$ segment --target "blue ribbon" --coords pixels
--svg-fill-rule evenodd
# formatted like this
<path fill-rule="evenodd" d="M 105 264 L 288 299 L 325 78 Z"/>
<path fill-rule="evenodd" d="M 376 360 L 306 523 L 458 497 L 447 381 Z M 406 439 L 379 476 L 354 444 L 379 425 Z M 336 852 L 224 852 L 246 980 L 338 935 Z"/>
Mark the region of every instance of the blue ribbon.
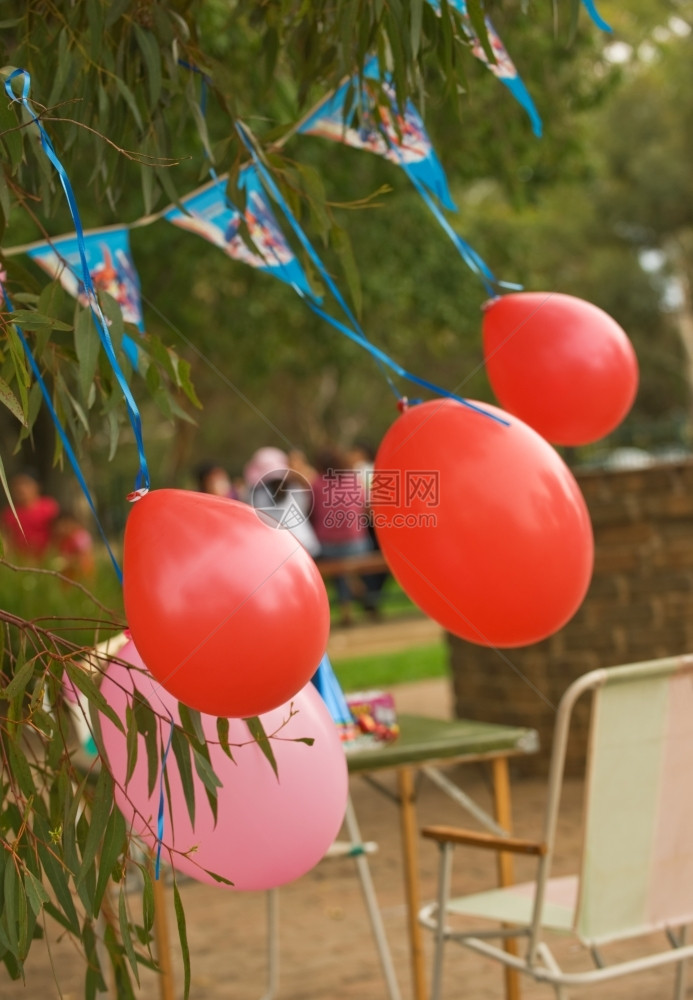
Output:
<path fill-rule="evenodd" d="M 376 359 L 386 365 L 400 377 L 440 396 L 452 399 L 462 404 L 466 407 L 505 426 L 509 426 L 509 422 L 472 403 L 468 400 L 427 380 L 413 374 L 405 369 L 385 353 L 359 334 L 327 313 L 307 298 L 307 303 L 314 313 L 331 324 L 334 328 L 365 349 Z M 410 400 L 411 405 L 415 401 Z"/>
<path fill-rule="evenodd" d="M 611 33 L 613 29 L 611 27 L 600 15 L 593 0 L 582 0 L 584 6 L 592 20 L 600 29 Z"/>
<path fill-rule="evenodd" d="M 77 458 L 56 412 L 47 387 L 21 327 L 15 323 L 14 325 L 32 371 L 39 385 L 42 394 L 64 448 L 66 454 L 94 517 L 98 530 L 105 545 L 120 583 L 122 584 L 122 572 L 110 545 L 100 520 L 88 487 Z M 8 312 L 12 313 L 14 309 L 4 286 L 0 283 L 5 304 Z"/>
<path fill-rule="evenodd" d="M 470 409 L 505 425 L 507 422 L 501 419 L 452 392 L 409 372 L 369 341 L 354 316 L 286 202 L 271 176 L 260 160 L 252 144 L 246 136 L 243 126 L 237 122 L 236 127 L 240 137 L 253 159 L 259 174 L 269 192 L 279 206 L 297 237 L 318 271 L 323 280 L 351 323 L 351 328 L 337 320 L 307 298 L 303 297 L 314 313 L 324 319 L 340 332 L 364 348 L 377 360 L 401 377 L 419 386 L 442 396 L 454 399 Z"/>
<path fill-rule="evenodd" d="M 206 117 L 207 95 L 207 88 L 211 81 L 207 75 L 197 67 L 179 59 L 179 64 L 201 76 L 202 80 L 201 86 L 200 109 L 202 116 Z M 275 255 L 276 266 L 280 268 L 284 275 L 284 279 L 302 299 L 309 301 L 304 292 L 288 275 L 288 269 L 284 263 L 279 260 L 278 255 Z M 383 369 L 380 360 L 375 360 L 381 370 L 392 392 L 398 400 L 402 398 L 388 373 Z M 341 305 L 352 322 L 358 327 L 356 320 L 351 315 L 345 302 L 341 300 Z M 224 195 L 227 206 L 231 212 L 237 212 L 236 208 L 230 201 L 225 190 Z M 218 175 L 211 165 L 208 172 L 212 178 L 217 181 Z M 335 285 L 332 292 L 337 296 L 339 301 L 341 297 Z M 243 172 L 241 171 L 239 178 L 239 187 L 244 186 L 242 182 Z M 318 261 L 317 266 L 321 269 L 322 263 Z"/>
<path fill-rule="evenodd" d="M 400 149 L 390 139 L 385 132 L 385 137 L 393 153 L 397 158 L 399 164 L 418 193 L 455 246 L 463 260 L 470 270 L 479 276 L 490 298 L 496 297 L 496 287 L 502 287 L 514 290 L 519 290 L 523 287 L 517 284 L 499 281 L 482 258 L 452 227 L 439 207 L 414 172 L 410 169 L 410 165 L 405 162 Z"/>
<path fill-rule="evenodd" d="M 524 109 L 529 117 L 533 133 L 537 138 L 541 138 L 543 133 L 543 127 L 542 120 L 538 113 L 535 105 L 523 81 L 519 75 L 513 77 L 503 76 L 496 77 L 510 92 L 516 100 Z"/>
<path fill-rule="evenodd" d="M 484 261 L 468 243 L 460 237 L 450 224 L 428 193 L 402 161 L 401 165 L 415 188 L 455 246 L 466 265 L 471 271 L 479 276 L 489 297 L 495 297 L 495 287 L 498 283 L 495 277 Z"/>
<path fill-rule="evenodd" d="M 256 168 L 265 186 L 281 209 L 291 227 L 317 269 L 326 285 L 358 335 L 360 341 L 368 350 L 372 346 L 346 302 L 284 199 L 269 173 L 260 161 L 253 146 L 249 141 L 241 125 L 237 121 L 236 128 L 241 139 L 253 158 Z M 401 395 L 385 372 L 384 373 L 390 387 L 399 400 Z M 390 360 L 385 354 L 381 358 L 372 351 L 374 357 L 391 366 Z M 316 309 L 313 310 L 331 322 L 332 318 Z M 301 290 L 295 284 L 293 287 L 301 297 L 305 298 Z"/>
<path fill-rule="evenodd" d="M 161 857 L 165 827 L 165 776 L 168 758 L 171 747 L 175 724 L 172 714 L 163 702 L 152 684 L 152 690 L 168 715 L 170 726 L 167 742 L 161 760 L 161 771 L 159 781 L 159 797 L 157 815 L 157 842 L 155 862 L 155 879 L 159 881 Z"/>
<path fill-rule="evenodd" d="M 489 297 L 495 297 L 495 287 L 504 287 L 519 290 L 522 286 L 498 281 L 486 263 L 474 249 L 453 229 L 426 187 L 417 175 L 411 164 L 405 161 L 401 147 L 394 143 L 384 128 L 381 133 L 388 145 L 398 164 L 404 171 L 414 187 L 443 229 L 455 246 L 463 260 L 470 270 L 481 278 Z M 456 207 L 452 204 L 452 210 L 456 211 Z"/>
<path fill-rule="evenodd" d="M 496 297 L 496 288 L 505 288 L 511 290 L 521 290 L 523 286 L 521 284 L 499 281 L 482 258 L 452 227 L 428 192 L 408 169 L 406 164 L 402 163 L 403 168 L 417 191 L 457 249 L 465 263 L 471 271 L 479 276 L 490 298 Z"/>
<path fill-rule="evenodd" d="M 83 272 L 82 278 L 85 290 L 88 296 L 90 308 L 99 338 L 125 399 L 129 419 L 135 438 L 138 451 L 139 467 L 135 484 L 135 491 L 148 490 L 150 486 L 150 479 L 144 449 L 140 414 L 138 408 L 116 356 L 106 322 L 100 307 L 87 262 L 85 248 L 83 228 L 72 186 L 62 164 L 56 154 L 49 137 L 35 113 L 28 98 L 30 87 L 30 74 L 21 68 L 13 71 L 5 82 L 5 89 L 12 102 L 19 102 L 27 111 L 38 129 L 42 148 L 57 172 L 67 200 L 74 224 Z M 18 77 L 23 77 L 22 92 L 17 98 L 12 87 L 12 81 Z"/>

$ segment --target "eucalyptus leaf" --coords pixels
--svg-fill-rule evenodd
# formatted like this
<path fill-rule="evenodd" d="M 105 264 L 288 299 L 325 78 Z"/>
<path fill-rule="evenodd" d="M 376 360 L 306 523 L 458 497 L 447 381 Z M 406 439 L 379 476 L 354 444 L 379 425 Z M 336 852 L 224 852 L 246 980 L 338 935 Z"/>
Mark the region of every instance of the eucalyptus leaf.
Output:
<path fill-rule="evenodd" d="M 38 916 L 43 906 L 50 901 L 50 896 L 43 885 L 32 872 L 26 870 L 24 874 L 24 879 L 27 898 L 35 916 Z"/>
<path fill-rule="evenodd" d="M 175 912 L 184 970 L 184 989 L 183 994 L 184 1000 L 188 1000 L 190 991 L 190 981 L 191 977 L 190 962 L 190 956 L 187 935 L 187 930 L 183 906 L 177 883 L 174 878 L 173 888 L 174 900 L 174 908 Z"/>
<path fill-rule="evenodd" d="M 113 796 L 114 790 L 114 784 L 113 779 L 106 767 L 101 767 L 98 776 L 90 810 L 89 830 L 85 846 L 82 855 L 82 864 L 76 880 L 78 885 L 85 877 L 87 872 L 93 863 L 105 832 L 108 826 L 111 813 L 116 809 Z"/>
<path fill-rule="evenodd" d="M 101 346 L 91 311 L 83 308 L 78 311 L 74 329 L 75 350 L 79 364 L 79 382 L 81 397 L 86 401 L 95 375 Z"/>
<path fill-rule="evenodd" d="M 29 681 L 33 676 L 37 666 L 35 660 L 29 660 L 22 665 L 5 688 L 3 693 L 5 698 L 10 700 L 23 693 L 26 688 Z"/>
<path fill-rule="evenodd" d="M 141 115 L 134 94 L 122 78 L 116 76 L 114 82 L 116 86 L 132 114 L 138 128 L 141 130 L 143 129 L 143 124 Z"/>
<path fill-rule="evenodd" d="M 264 727 L 259 717 L 249 717 L 244 719 L 250 733 L 256 742 L 259 748 L 267 759 L 275 774 L 278 778 L 278 767 L 270 741 L 266 734 Z"/>
<path fill-rule="evenodd" d="M 360 316 L 362 309 L 362 292 L 359 272 L 349 237 L 345 230 L 337 226 L 333 226 L 331 233 L 331 240 L 340 260 L 347 282 L 357 316 Z"/>
<path fill-rule="evenodd" d="M 59 100 L 65 89 L 68 80 L 75 65 L 70 50 L 70 33 L 68 27 L 64 26 L 59 33 L 57 49 L 57 65 L 52 87 L 48 99 L 48 105 L 52 106 Z"/>
<path fill-rule="evenodd" d="M 41 817 L 35 817 L 34 826 L 37 839 L 37 850 L 45 874 L 52 889 L 60 909 L 56 908 L 53 914 L 54 918 L 63 920 L 66 927 L 72 934 L 79 935 L 80 931 L 79 922 L 70 890 L 66 873 L 63 863 L 56 855 L 55 847 L 51 845 L 51 839 L 47 821 Z M 54 905 L 46 903 L 46 909 Z"/>
<path fill-rule="evenodd" d="M 143 865 L 140 870 L 143 878 L 143 892 L 142 896 L 143 918 L 143 924 L 146 932 L 150 933 L 153 927 L 155 918 L 155 910 L 154 891 L 151 874 L 147 866 Z"/>
<path fill-rule="evenodd" d="M 118 916 L 122 942 L 129 963 L 136 980 L 139 985 L 139 973 L 137 960 L 132 941 L 127 912 L 125 886 L 123 883 L 120 889 L 118 903 Z"/>
<path fill-rule="evenodd" d="M 159 99 L 162 87 L 161 56 L 160 50 L 156 40 L 152 33 L 143 28 L 135 22 L 134 29 L 136 38 L 143 57 L 147 72 L 147 81 L 149 92 L 150 105 L 154 106 Z"/>
<path fill-rule="evenodd" d="M 206 739 L 202 724 L 200 712 L 189 707 L 181 702 L 178 707 L 179 715 L 184 731 L 194 738 L 199 746 L 204 746 Z"/>
<path fill-rule="evenodd" d="M 186 805 L 191 822 L 194 826 L 196 803 L 191 761 L 191 747 L 182 730 L 174 725 L 172 737 L 172 749 L 177 764 Z"/>
<path fill-rule="evenodd" d="M 18 895 L 23 889 L 20 885 L 20 881 L 16 869 L 15 862 L 6 865 L 4 874 L 3 897 L 3 912 L 1 916 L 3 928 L 6 936 L 7 946 L 14 957 L 19 959 Z"/>
<path fill-rule="evenodd" d="M 45 314 L 32 310 L 23 310 L 15 310 L 12 314 L 13 321 L 26 330 L 37 330 L 46 327 L 52 329 L 64 331 L 69 331 L 73 328 L 68 324 L 63 322 L 50 315 Z"/>
<path fill-rule="evenodd" d="M 137 723 L 134 708 L 128 703 L 125 710 L 126 745 L 127 749 L 127 758 L 125 784 L 127 785 L 131 778 L 134 772 L 137 760 L 139 739 L 138 741 L 138 734 Z"/>
<path fill-rule="evenodd" d="M 23 426 L 28 427 L 27 419 L 20 403 L 11 388 L 5 380 L 0 377 L 0 404 L 4 405 L 16 418 Z"/>
<path fill-rule="evenodd" d="M 94 682 L 86 671 L 70 661 L 66 661 L 65 669 L 70 680 L 87 698 L 92 705 L 106 716 L 117 727 L 120 732 L 124 734 L 124 726 L 117 714 L 107 702 Z"/>
<path fill-rule="evenodd" d="M 228 718 L 222 717 L 217 717 L 217 734 L 222 751 L 233 761 L 234 760 L 229 743 L 229 732 L 230 726 Z"/>

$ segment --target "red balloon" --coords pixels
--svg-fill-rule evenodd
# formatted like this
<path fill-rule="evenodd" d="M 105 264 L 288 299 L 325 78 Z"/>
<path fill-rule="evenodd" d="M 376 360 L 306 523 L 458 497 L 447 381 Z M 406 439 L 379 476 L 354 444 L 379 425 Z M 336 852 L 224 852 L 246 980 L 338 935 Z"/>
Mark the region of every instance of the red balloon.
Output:
<path fill-rule="evenodd" d="M 262 714 L 289 700 L 311 678 L 324 652 L 329 631 L 329 605 L 324 585 L 312 558 L 290 532 L 264 522 L 252 507 L 226 498 L 185 491 L 164 489 L 149 493 L 133 505 L 126 527 L 124 546 L 124 601 L 130 632 L 144 662 L 163 687 L 183 703 L 213 716 L 246 717 Z"/>
<path fill-rule="evenodd" d="M 577 611 L 589 584 L 593 561 L 593 540 L 588 512 L 575 479 L 553 448 L 527 425 L 492 406 L 480 403 L 492 415 L 508 421 L 508 426 L 448 398 L 410 407 L 389 429 L 377 453 L 371 494 L 374 522 L 384 556 L 399 583 L 412 600 L 450 632 L 480 645 L 511 647 L 538 642 L 559 629 Z"/>
<path fill-rule="evenodd" d="M 638 385 L 638 365 L 634 350 L 625 332 L 607 313 L 589 302 L 564 294 L 522 292 L 503 296 L 490 302 L 484 311 L 483 334 L 485 362 L 489 380 L 501 405 L 527 423 L 555 445 L 582 445 L 596 441 L 608 434 L 625 418 L 633 403 Z"/>

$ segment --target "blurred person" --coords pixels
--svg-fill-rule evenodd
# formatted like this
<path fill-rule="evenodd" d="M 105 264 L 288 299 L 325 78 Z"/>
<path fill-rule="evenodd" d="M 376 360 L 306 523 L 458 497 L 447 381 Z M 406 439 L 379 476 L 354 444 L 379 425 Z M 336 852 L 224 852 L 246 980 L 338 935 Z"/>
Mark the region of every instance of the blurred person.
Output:
<path fill-rule="evenodd" d="M 277 521 L 281 527 L 289 530 L 314 559 L 320 553 L 320 544 L 309 519 L 313 504 L 311 483 L 303 474 L 292 468 L 289 456 L 279 448 L 265 447 L 255 452 L 244 468 L 244 476 L 250 503 L 259 511 Z"/>
<path fill-rule="evenodd" d="M 288 452 L 289 469 L 293 472 L 302 477 L 312 486 L 318 475 L 317 471 L 307 458 L 304 452 L 298 449 L 293 449 Z"/>
<path fill-rule="evenodd" d="M 93 541 L 90 533 L 70 511 L 61 510 L 53 522 L 52 527 L 52 543 L 57 552 L 57 562 L 56 567 L 64 575 L 74 580 L 93 577 L 95 568 L 93 550 Z"/>
<path fill-rule="evenodd" d="M 350 467 L 346 455 L 335 448 L 328 448 L 317 455 L 315 463 L 318 475 L 313 484 L 314 504 L 312 518 L 312 523 L 321 547 L 321 559 L 344 559 L 372 551 L 373 545 L 368 529 L 369 518 L 367 508 L 365 491 L 358 473 Z M 378 613 L 378 595 L 371 587 L 372 582 L 368 576 L 363 577 L 364 591 L 359 595 L 354 593 L 347 576 L 339 576 L 334 579 L 341 610 L 341 624 L 346 625 L 352 624 L 351 603 L 358 595 L 365 610 L 374 615 Z"/>
<path fill-rule="evenodd" d="M 370 494 L 376 454 L 376 450 L 369 442 L 361 440 L 354 443 L 347 451 L 347 459 L 351 468 L 355 470 L 359 476 L 365 494 L 366 504 L 369 515 L 367 528 L 371 541 L 374 551 L 381 551 L 370 508 Z M 376 573 L 363 576 L 368 602 L 364 607 L 371 615 L 376 614 L 379 601 L 376 597 L 382 590 L 390 575 L 387 571 Z"/>
<path fill-rule="evenodd" d="M 225 469 L 218 463 L 211 461 L 205 461 L 197 466 L 195 473 L 199 492 L 239 500 L 245 500 Z"/>
<path fill-rule="evenodd" d="M 59 505 L 53 497 L 42 495 L 38 479 L 32 470 L 26 469 L 14 475 L 10 480 L 10 492 L 16 511 L 16 517 L 10 506 L 5 507 L 0 515 L 0 526 L 4 540 L 10 550 L 35 556 L 43 556 L 50 545 L 51 540 L 52 526 L 59 512 Z"/>
<path fill-rule="evenodd" d="M 366 497 L 367 505 L 369 499 L 370 483 L 374 467 L 375 456 L 376 452 L 369 442 L 362 441 L 357 441 L 346 451 L 346 459 L 349 467 L 357 472 L 361 481 Z"/>

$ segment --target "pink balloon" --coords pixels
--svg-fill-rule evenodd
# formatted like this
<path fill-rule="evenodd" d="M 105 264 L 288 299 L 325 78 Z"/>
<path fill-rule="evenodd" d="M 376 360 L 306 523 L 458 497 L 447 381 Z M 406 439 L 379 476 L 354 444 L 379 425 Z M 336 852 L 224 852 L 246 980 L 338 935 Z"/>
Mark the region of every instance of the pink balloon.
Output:
<path fill-rule="evenodd" d="M 172 796 L 166 799 L 162 858 L 172 863 L 175 868 L 203 882 L 221 886 L 204 869 L 233 881 L 235 890 L 263 890 L 288 883 L 309 871 L 323 856 L 339 832 L 346 806 L 348 779 L 345 756 L 336 727 L 317 690 L 310 682 L 291 699 L 296 713 L 271 743 L 278 767 L 278 779 L 241 719 L 229 718 L 229 740 L 234 761 L 230 760 L 218 743 L 217 716 L 201 715 L 202 727 L 209 744 L 212 767 L 224 786 L 218 789 L 218 818 L 216 827 L 203 785 L 192 765 L 195 794 L 195 823 L 191 823 L 184 797 L 180 773 L 172 750 L 169 754 L 166 771 Z M 153 793 L 149 795 L 145 741 L 140 735 L 136 768 L 125 789 L 127 754 L 125 736 L 104 716 L 101 721 L 105 749 L 116 784 L 116 800 L 129 825 L 150 845 L 155 846 L 159 795 L 159 770 Z M 156 714 L 165 718 L 160 727 L 164 745 L 169 733 L 168 711 L 178 723 L 178 702 L 149 675 L 112 663 L 107 668 L 101 690 L 109 704 L 123 720 L 127 704 L 133 706 L 133 690 L 143 694 Z M 260 716 L 267 735 L 274 733 L 289 716 L 290 702 Z M 120 658 L 142 669 L 144 665 L 132 641 L 119 652 Z M 304 736 L 315 739 L 312 746 L 292 741 Z M 197 848 L 189 858 L 175 852 L 186 852 Z"/>

